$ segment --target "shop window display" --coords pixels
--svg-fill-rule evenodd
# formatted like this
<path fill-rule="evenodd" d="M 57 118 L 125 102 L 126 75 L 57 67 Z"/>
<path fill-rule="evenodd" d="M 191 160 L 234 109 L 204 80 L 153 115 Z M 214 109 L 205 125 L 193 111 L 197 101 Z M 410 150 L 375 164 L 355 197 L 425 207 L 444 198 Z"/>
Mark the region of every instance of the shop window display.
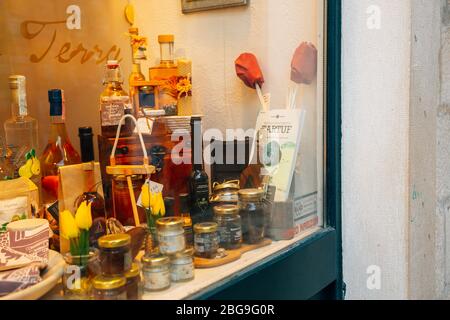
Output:
<path fill-rule="evenodd" d="M 0 292 L 3 298 L 32 296 L 47 299 L 186 299 L 205 291 L 237 273 L 251 268 L 324 227 L 324 73 L 325 0 L 229 2 L 231 7 L 209 5 L 203 13 L 202 6 L 179 1 L 81 1 L 50 0 L 31 12 L 26 0 L 7 0 L 0 3 L 0 38 L 5 39 L 0 45 L 0 96 L 4 106 L 0 114 L 5 130 L 1 135 L 0 188 L 0 252 L 14 253 L 14 258 L 0 261 L 0 282 L 7 281 L 19 270 L 30 271 L 35 261 L 42 262 L 38 276 L 29 278 L 7 292 Z M 15 224 L 23 220 L 26 239 L 41 244 L 23 252 L 14 244 Z M 36 293 L 34 284 L 45 281 L 45 288 Z M 28 263 L 14 263 L 20 258 Z"/>

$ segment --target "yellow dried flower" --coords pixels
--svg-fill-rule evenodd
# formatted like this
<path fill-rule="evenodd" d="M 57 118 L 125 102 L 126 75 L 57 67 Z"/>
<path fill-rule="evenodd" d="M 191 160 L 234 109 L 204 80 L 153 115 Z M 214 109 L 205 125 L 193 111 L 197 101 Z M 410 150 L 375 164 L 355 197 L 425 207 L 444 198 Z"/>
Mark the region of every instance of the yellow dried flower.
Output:
<path fill-rule="evenodd" d="M 66 210 L 65 210 L 60 214 L 60 218 L 59 220 L 61 236 L 67 239 L 70 239 L 75 238 L 79 236 L 79 230 L 76 223 L 75 219 L 70 211 Z"/>
<path fill-rule="evenodd" d="M 78 208 L 75 216 L 75 220 L 77 225 L 79 229 L 88 230 L 89 230 L 92 225 L 92 220 L 91 207 L 92 203 L 91 202 L 87 203 L 87 201 L 83 201 Z"/>

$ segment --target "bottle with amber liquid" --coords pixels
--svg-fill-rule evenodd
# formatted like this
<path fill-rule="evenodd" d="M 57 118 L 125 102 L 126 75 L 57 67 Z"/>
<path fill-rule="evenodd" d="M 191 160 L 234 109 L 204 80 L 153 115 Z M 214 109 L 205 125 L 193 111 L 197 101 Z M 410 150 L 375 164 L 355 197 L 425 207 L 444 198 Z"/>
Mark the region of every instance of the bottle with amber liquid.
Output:
<path fill-rule="evenodd" d="M 150 80 L 162 81 L 162 85 L 158 86 L 158 105 L 159 109 L 164 109 L 167 116 L 172 116 L 177 115 L 178 89 L 177 91 L 178 75 L 178 70 L 174 56 L 174 35 L 158 35 L 158 41 L 160 45 L 160 64 L 150 68 L 149 72 L 150 76 Z"/>
<path fill-rule="evenodd" d="M 65 122 L 65 103 L 63 91 L 59 89 L 53 89 L 48 91 L 48 97 L 50 105 L 50 116 L 51 120 L 50 131 L 48 142 L 40 159 L 42 176 L 41 180 L 43 204 L 48 205 L 54 203 L 58 198 L 58 168 L 65 165 L 79 164 L 82 160 L 70 141 L 67 132 Z"/>
<path fill-rule="evenodd" d="M 119 123 L 124 114 L 133 114 L 132 104 L 128 93 L 122 88 L 123 80 L 119 64 L 116 60 L 109 60 L 106 65 L 105 70 L 104 85 L 104 89 L 100 96 L 100 109 L 101 129 L 101 133 L 103 137 L 111 138 L 115 137 Z M 131 119 L 127 119 L 121 128 L 120 137 L 132 136 L 134 125 Z"/>

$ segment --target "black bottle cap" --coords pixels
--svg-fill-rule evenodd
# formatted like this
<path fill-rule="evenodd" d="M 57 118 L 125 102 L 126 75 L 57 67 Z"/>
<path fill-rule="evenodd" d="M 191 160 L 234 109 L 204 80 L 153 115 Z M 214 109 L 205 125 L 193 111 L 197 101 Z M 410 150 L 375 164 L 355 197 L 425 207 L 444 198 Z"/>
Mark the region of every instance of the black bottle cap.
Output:
<path fill-rule="evenodd" d="M 52 90 L 48 90 L 48 97 L 50 105 L 50 116 L 62 116 L 63 112 L 62 103 L 62 91 L 59 89 L 50 89 Z"/>
<path fill-rule="evenodd" d="M 94 156 L 93 137 L 92 128 L 90 127 L 80 127 L 78 130 L 79 133 L 80 145 L 81 154 L 82 162 L 87 162 L 94 161 Z"/>
<path fill-rule="evenodd" d="M 81 127 L 78 129 L 79 135 L 79 137 L 86 136 L 93 136 L 93 134 L 92 127 Z"/>

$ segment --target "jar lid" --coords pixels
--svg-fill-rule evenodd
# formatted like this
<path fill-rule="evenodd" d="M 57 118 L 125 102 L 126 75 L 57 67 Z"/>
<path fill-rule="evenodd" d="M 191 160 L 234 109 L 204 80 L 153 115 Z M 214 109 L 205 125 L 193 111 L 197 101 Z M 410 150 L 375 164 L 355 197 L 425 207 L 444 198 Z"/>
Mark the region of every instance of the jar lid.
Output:
<path fill-rule="evenodd" d="M 158 254 L 149 254 L 151 255 L 146 255 L 142 257 L 141 261 L 146 265 L 153 266 L 162 266 L 166 265 L 170 263 L 170 260 L 168 256 L 166 256 Z"/>
<path fill-rule="evenodd" d="M 94 288 L 96 289 L 105 290 L 109 290 L 116 289 L 122 287 L 126 284 L 126 278 L 122 277 L 109 277 L 101 275 L 99 275 L 94 278 L 92 283 Z"/>
<path fill-rule="evenodd" d="M 174 41 L 174 35 L 169 34 L 167 35 L 159 35 L 158 38 L 158 42 L 161 43 L 173 43 Z"/>
<path fill-rule="evenodd" d="M 258 200 L 262 198 L 264 194 L 264 191 L 261 189 L 242 189 L 238 191 L 239 197 L 243 199 L 254 200 Z"/>
<path fill-rule="evenodd" d="M 128 234 L 109 234 L 111 235 L 106 235 L 99 238 L 98 241 L 98 246 L 102 248 L 116 248 L 126 246 L 130 244 L 131 242 L 131 236 Z"/>
<path fill-rule="evenodd" d="M 239 211 L 239 207 L 236 205 L 229 204 L 227 205 L 223 205 L 215 206 L 213 210 L 216 215 L 237 215 Z"/>
<path fill-rule="evenodd" d="M 214 191 L 217 191 L 225 189 L 235 189 L 239 190 L 240 186 L 239 185 L 239 180 L 233 180 L 231 181 L 225 181 L 225 182 L 220 184 L 218 183 L 214 183 L 213 188 Z"/>
<path fill-rule="evenodd" d="M 183 228 L 184 220 L 180 217 L 167 217 L 165 218 L 161 218 L 157 220 L 156 225 L 157 223 L 157 228 L 163 230 L 178 230 Z"/>
<path fill-rule="evenodd" d="M 199 223 L 194 225 L 194 232 L 197 233 L 209 233 L 217 231 L 218 225 L 217 223 L 213 222 L 206 222 L 202 223 Z"/>
<path fill-rule="evenodd" d="M 184 250 L 180 252 L 176 253 L 171 257 L 175 258 L 180 258 L 192 256 L 194 255 L 194 249 L 193 247 L 189 247 Z"/>
<path fill-rule="evenodd" d="M 128 278 L 132 278 L 137 276 L 140 275 L 140 271 L 139 266 L 137 263 L 132 263 L 131 268 L 130 270 L 125 273 L 125 277 Z"/>

